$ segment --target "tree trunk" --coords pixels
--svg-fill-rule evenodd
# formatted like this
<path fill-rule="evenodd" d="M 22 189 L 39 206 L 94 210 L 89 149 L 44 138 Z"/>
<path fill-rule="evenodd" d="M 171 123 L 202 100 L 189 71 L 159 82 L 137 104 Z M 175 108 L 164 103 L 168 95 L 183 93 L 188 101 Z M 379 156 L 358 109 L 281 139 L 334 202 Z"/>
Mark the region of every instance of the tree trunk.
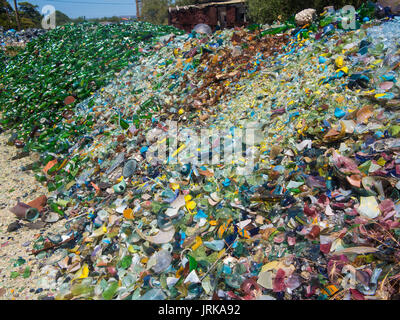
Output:
<path fill-rule="evenodd" d="M 137 20 L 140 20 L 140 11 L 139 4 L 139 0 L 136 0 L 136 12 Z"/>
<path fill-rule="evenodd" d="M 17 0 L 14 0 L 14 4 L 16 16 L 17 25 L 18 27 L 18 31 L 22 30 L 21 29 L 20 21 L 19 16 L 17 4 Z"/>

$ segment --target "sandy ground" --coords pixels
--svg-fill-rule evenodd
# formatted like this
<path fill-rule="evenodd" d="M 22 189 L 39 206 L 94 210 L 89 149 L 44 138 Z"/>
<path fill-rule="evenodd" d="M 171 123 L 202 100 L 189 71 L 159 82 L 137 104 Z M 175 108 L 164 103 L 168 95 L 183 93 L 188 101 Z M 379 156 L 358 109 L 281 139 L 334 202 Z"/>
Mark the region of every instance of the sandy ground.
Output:
<path fill-rule="evenodd" d="M 39 272 L 39 268 L 43 261 L 37 258 L 31 253 L 33 241 L 42 234 L 45 234 L 59 228 L 66 222 L 61 220 L 56 223 L 51 225 L 47 224 L 44 228 L 33 230 L 27 227 L 28 222 L 20 220 L 23 225 L 20 229 L 10 232 L 6 232 L 9 224 L 18 220 L 8 209 L 14 206 L 17 201 L 17 197 L 20 197 L 20 201 L 25 203 L 35 199 L 41 195 L 49 196 L 47 189 L 35 180 L 33 171 L 21 171 L 20 167 L 28 164 L 33 161 L 28 157 L 16 160 L 11 160 L 11 158 L 21 151 L 11 146 L 6 145 L 9 135 L 6 131 L 5 133 L 0 134 L 0 300 L 35 300 L 42 296 L 53 296 L 54 292 L 42 288 L 38 282 L 41 277 Z M 14 266 L 15 261 L 20 257 L 27 261 L 20 266 Z M 27 266 L 30 270 L 30 275 L 24 279 L 23 274 Z M 21 274 L 13 279 L 11 275 L 15 276 L 17 271 Z"/>

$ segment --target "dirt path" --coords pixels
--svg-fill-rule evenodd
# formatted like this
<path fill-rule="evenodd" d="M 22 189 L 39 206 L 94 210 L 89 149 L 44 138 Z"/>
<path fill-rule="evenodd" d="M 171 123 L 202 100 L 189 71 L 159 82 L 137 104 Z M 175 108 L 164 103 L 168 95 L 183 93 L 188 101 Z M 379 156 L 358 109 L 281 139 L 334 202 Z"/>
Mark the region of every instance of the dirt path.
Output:
<path fill-rule="evenodd" d="M 15 231 L 10 232 L 6 231 L 10 223 L 17 221 L 15 215 L 8 210 L 16 204 L 17 197 L 20 197 L 20 201 L 25 203 L 35 199 L 42 194 L 49 196 L 47 189 L 35 180 L 34 175 L 32 171 L 21 171 L 20 167 L 33 161 L 28 157 L 16 160 L 10 160 L 20 151 L 13 147 L 6 145 L 9 135 L 3 132 L 0 136 L 0 300 L 21 300 L 32 299 L 36 300 L 40 296 L 50 296 L 54 294 L 51 291 L 41 287 L 40 281 L 39 265 L 44 262 L 31 254 L 32 245 L 34 240 L 42 234 L 46 234 L 54 229 L 63 225 L 63 220 L 51 225 L 47 225 L 43 228 L 34 230 L 28 228 L 26 221 L 20 221 L 24 226 Z M 20 266 L 14 266 L 15 262 L 20 257 L 26 261 Z M 30 270 L 30 276 L 27 272 L 24 279 L 23 274 L 28 266 Z M 17 275 L 16 271 L 21 274 L 14 278 L 12 277 Z"/>

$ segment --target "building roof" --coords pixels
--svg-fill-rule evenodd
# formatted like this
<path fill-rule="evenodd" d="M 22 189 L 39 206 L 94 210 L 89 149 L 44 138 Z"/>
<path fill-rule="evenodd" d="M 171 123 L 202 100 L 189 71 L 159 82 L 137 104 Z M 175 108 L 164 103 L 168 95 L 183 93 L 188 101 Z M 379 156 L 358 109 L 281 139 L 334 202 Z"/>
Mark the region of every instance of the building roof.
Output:
<path fill-rule="evenodd" d="M 207 2 L 209 3 L 191 5 L 183 6 L 178 7 L 178 6 L 173 7 L 169 7 L 169 11 L 173 11 L 186 10 L 192 8 L 202 9 L 209 6 L 212 6 L 217 5 L 215 6 L 225 5 L 240 4 L 245 3 L 245 0 L 229 0 L 231 1 L 215 2 Z"/>

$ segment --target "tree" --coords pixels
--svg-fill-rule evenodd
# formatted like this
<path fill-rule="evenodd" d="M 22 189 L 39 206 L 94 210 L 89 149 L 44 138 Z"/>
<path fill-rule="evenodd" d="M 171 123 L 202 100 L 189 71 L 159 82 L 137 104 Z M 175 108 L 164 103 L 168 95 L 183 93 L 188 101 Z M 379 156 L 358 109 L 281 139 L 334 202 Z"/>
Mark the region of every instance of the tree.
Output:
<path fill-rule="evenodd" d="M 77 18 L 72 19 L 72 22 L 77 24 L 80 23 L 84 22 L 85 20 L 86 19 L 82 16 Z"/>
<path fill-rule="evenodd" d="M 203 4 L 209 2 L 221 2 L 226 0 L 176 0 L 171 3 L 171 4 L 175 6 L 183 6 L 199 4 Z"/>
<path fill-rule="evenodd" d="M 290 0 L 247 0 L 247 15 L 252 22 L 262 24 L 267 23 L 271 23 L 278 19 L 286 19 L 290 14 L 291 9 L 289 5 Z"/>
<path fill-rule="evenodd" d="M 18 5 L 21 18 L 21 24 L 22 28 L 28 28 L 35 27 L 40 28 L 41 26 L 42 15 L 39 13 L 38 9 L 38 5 L 34 5 L 28 2 L 20 2 Z"/>
<path fill-rule="evenodd" d="M 174 6 L 184 6 L 198 4 L 199 2 L 199 0 L 177 0 L 175 1 L 173 1 L 175 2 L 171 4 Z"/>
<path fill-rule="evenodd" d="M 14 16 L 14 11 L 10 4 L 9 4 L 7 0 L 0 0 L 0 25 L 4 27 L 6 29 L 15 28 L 16 26 L 16 22 Z"/>
<path fill-rule="evenodd" d="M 142 19 L 146 21 L 150 22 L 154 24 L 167 24 L 168 22 L 168 10 L 169 4 L 170 4 L 168 0 L 143 0 L 142 7 Z"/>
<path fill-rule="evenodd" d="M 13 12 L 13 8 L 11 6 L 8 2 L 7 0 L 0 0 L 0 14 L 7 13 L 11 13 Z"/>
<path fill-rule="evenodd" d="M 37 28 L 38 26 L 38 24 L 31 19 L 23 16 L 21 17 L 20 18 L 21 28 L 24 29 L 33 28 Z"/>
<path fill-rule="evenodd" d="M 250 18 L 251 22 L 263 24 L 266 23 L 272 23 L 278 19 L 283 22 L 293 15 L 304 9 L 313 8 L 322 13 L 324 7 L 329 5 L 334 6 L 336 10 L 340 9 L 346 5 L 352 5 L 357 9 L 366 0 L 331 0 L 328 2 L 321 0 L 305 0 L 301 1 L 295 0 L 246 0 L 247 10 L 247 16 Z"/>
<path fill-rule="evenodd" d="M 96 23 L 105 22 L 118 23 L 124 21 L 121 17 L 117 16 L 114 16 L 110 17 L 95 18 L 87 19 L 91 22 L 98 22 Z"/>
<path fill-rule="evenodd" d="M 31 28 L 42 28 L 41 23 L 43 16 L 39 13 L 37 4 L 36 6 L 28 2 L 20 2 L 18 5 L 19 10 L 20 21 L 22 29 Z M 17 29 L 16 16 L 13 7 L 9 4 L 7 0 L 0 0 L 0 25 L 7 30 L 12 28 Z M 62 25 L 68 23 L 72 21 L 69 17 L 60 11 L 56 10 L 56 25 Z"/>
<path fill-rule="evenodd" d="M 59 26 L 66 24 L 73 22 L 72 21 L 67 15 L 57 10 L 56 11 L 56 25 Z"/>

